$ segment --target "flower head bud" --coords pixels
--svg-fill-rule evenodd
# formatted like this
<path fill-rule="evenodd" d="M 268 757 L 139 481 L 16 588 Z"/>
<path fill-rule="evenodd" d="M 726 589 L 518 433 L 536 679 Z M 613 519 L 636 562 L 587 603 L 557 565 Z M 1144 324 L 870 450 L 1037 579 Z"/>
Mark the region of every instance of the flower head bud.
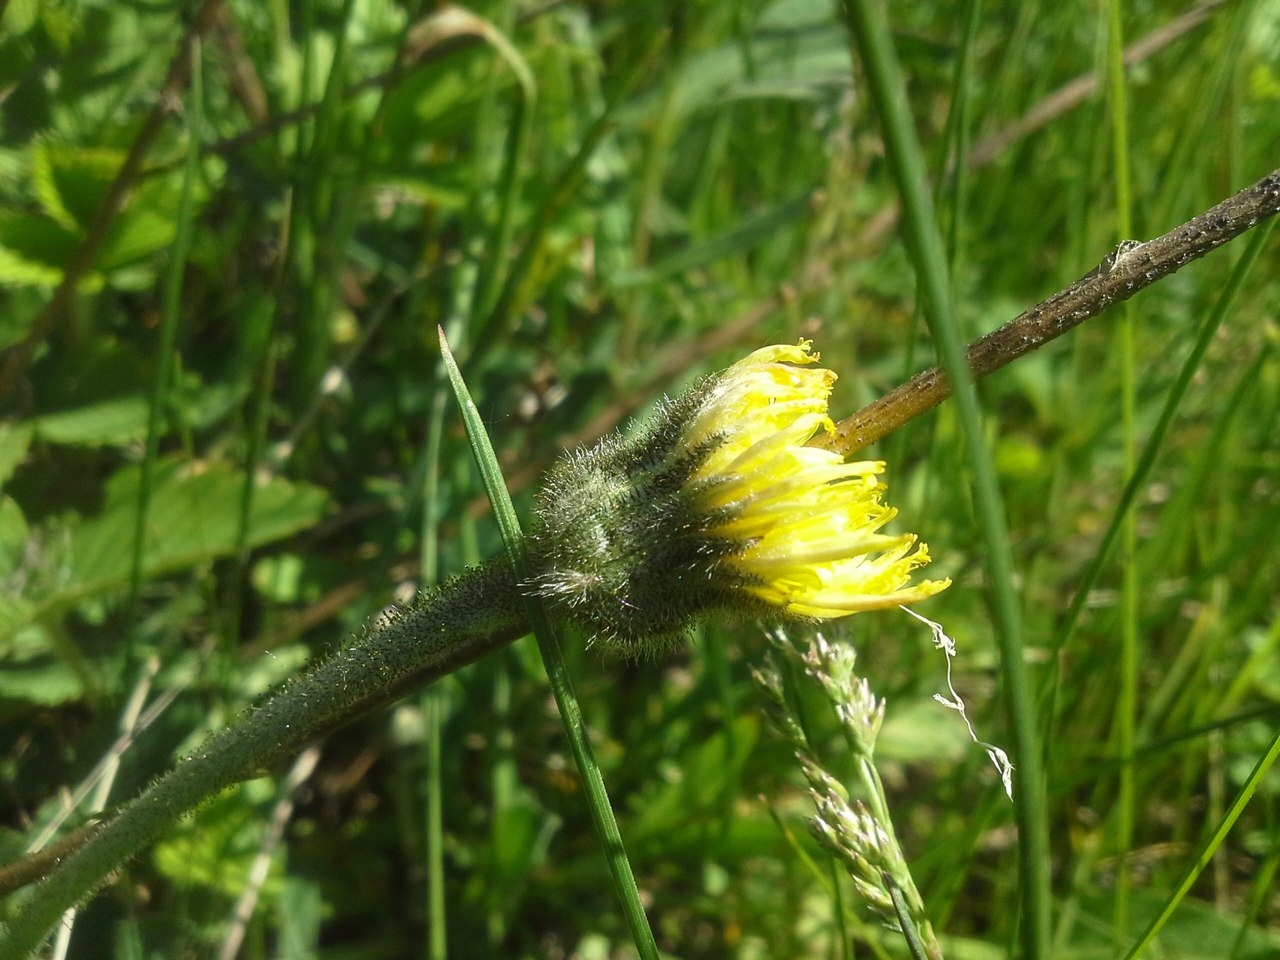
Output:
<path fill-rule="evenodd" d="M 805 340 L 798 345 L 765 347 L 660 407 L 630 438 L 612 437 L 562 458 L 549 475 L 530 552 L 534 571 L 531 586 L 553 607 L 609 645 L 635 655 L 681 635 L 693 621 L 715 610 L 729 609 L 820 620 L 909 603 L 943 590 L 950 581 L 927 581 L 908 587 L 911 571 L 929 561 L 927 549 L 911 534 L 889 535 L 878 532 L 897 512 L 881 502 L 883 462 L 845 463 L 839 453 L 807 445 L 820 430 L 833 430 L 826 405 L 837 375 L 811 365 L 818 359 Z"/>

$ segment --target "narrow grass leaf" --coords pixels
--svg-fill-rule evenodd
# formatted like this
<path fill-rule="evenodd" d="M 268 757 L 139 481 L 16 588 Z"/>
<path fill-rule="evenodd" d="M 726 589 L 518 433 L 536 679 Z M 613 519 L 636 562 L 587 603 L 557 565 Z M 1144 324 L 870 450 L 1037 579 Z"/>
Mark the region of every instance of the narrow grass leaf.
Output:
<path fill-rule="evenodd" d="M 1053 649 L 1060 652 L 1070 639 L 1083 608 L 1139 491 L 1146 482 L 1163 442 L 1173 423 L 1176 414 L 1213 338 L 1236 299 L 1244 280 L 1256 262 L 1274 227 L 1274 221 L 1270 221 L 1256 230 L 1243 255 L 1233 269 L 1214 306 L 1203 322 L 1195 342 L 1166 398 L 1165 403 L 1121 495 L 1104 534 L 1085 572 L 1079 580 L 1075 595 L 1053 645 Z"/>
<path fill-rule="evenodd" d="M 1224 815 L 1208 841 L 1203 847 L 1170 897 L 1142 935 L 1125 955 L 1124 960 L 1132 960 L 1145 950 L 1168 921 L 1223 842 L 1254 794 L 1257 788 L 1280 754 L 1280 729 L 1273 738 L 1267 751 L 1258 761 L 1231 806 Z"/>
<path fill-rule="evenodd" d="M 157 372 L 150 400 L 145 451 L 142 463 L 132 547 L 132 559 L 127 607 L 130 621 L 136 618 L 143 575 L 146 530 L 163 424 L 175 362 L 178 323 L 187 255 L 191 240 L 194 211 L 194 188 L 199 172 L 201 140 L 200 133 L 203 122 L 200 46 L 198 42 L 193 47 L 192 86 L 187 100 L 190 119 L 188 152 L 184 168 L 173 243 L 164 281 L 163 308 Z M 132 632 L 127 643 L 132 654 Z"/>
<path fill-rule="evenodd" d="M 527 596 L 526 607 L 570 744 L 583 779 L 586 796 L 637 950 L 644 960 L 658 960 L 657 947 L 640 899 L 633 874 L 601 775 L 590 745 L 582 712 L 573 692 L 554 628 L 537 597 Z M 445 366 L 462 414 L 468 437 L 508 553 L 520 581 L 526 578 L 527 566 L 521 528 L 481 417 L 468 391 L 441 328 L 440 345 Z"/>

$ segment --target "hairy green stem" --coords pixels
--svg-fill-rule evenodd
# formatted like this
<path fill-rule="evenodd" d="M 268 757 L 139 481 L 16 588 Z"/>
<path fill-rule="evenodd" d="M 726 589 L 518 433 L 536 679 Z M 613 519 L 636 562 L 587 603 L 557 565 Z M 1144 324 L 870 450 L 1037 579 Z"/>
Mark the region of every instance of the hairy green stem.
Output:
<path fill-rule="evenodd" d="M 26 960 L 39 946 L 66 909 L 86 899 L 113 870 L 160 837 L 187 812 L 233 784 L 258 776 L 262 770 L 293 754 L 316 736 L 507 644 L 527 631 L 521 599 L 512 569 L 505 559 L 471 569 L 377 620 L 348 643 L 250 709 L 240 721 L 211 737 L 204 746 L 122 809 L 32 891 L 0 938 L 0 960 Z"/>

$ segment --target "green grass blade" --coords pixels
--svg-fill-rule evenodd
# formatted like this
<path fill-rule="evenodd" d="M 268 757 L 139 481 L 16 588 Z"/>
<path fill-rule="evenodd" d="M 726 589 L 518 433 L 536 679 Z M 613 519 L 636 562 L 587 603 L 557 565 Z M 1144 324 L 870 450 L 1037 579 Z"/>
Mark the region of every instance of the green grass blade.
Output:
<path fill-rule="evenodd" d="M 657 960 L 658 952 L 623 845 L 622 840 L 588 736 L 582 712 L 573 692 L 554 628 L 537 598 L 526 596 L 526 607 L 565 729 L 583 780 L 586 796 L 637 950 L 644 960 Z M 526 579 L 528 573 L 522 531 L 481 417 L 468 392 L 456 362 L 441 329 L 440 342 L 444 364 L 461 410 L 469 439 L 510 559 L 519 581 Z"/>
<path fill-rule="evenodd" d="M 532 218 L 522 245 L 510 267 L 491 307 L 479 314 L 482 323 L 477 336 L 482 340 L 489 330 L 498 329 L 507 322 L 521 284 L 525 279 L 555 219 L 567 208 L 578 193 L 586 176 L 587 165 L 605 139 L 616 128 L 615 115 L 653 65 L 668 34 L 662 32 L 622 81 L 603 111 L 591 125 L 574 155 L 559 173 Z"/>
<path fill-rule="evenodd" d="M 1213 834 L 1205 844 L 1168 900 L 1138 940 L 1125 955 L 1124 960 L 1131 960 L 1139 955 L 1153 940 L 1188 893 L 1200 874 L 1209 863 L 1249 802 L 1261 781 L 1280 755 L 1280 729 L 1273 738 L 1267 751 L 1258 761 L 1235 799 L 1220 821 Z"/>
<path fill-rule="evenodd" d="M 966 0 L 962 14 L 963 24 L 952 84 L 952 101 L 947 123 L 947 136 L 944 141 L 943 166 L 947 163 L 947 156 L 951 157 L 950 180 L 950 204 L 947 240 L 947 258 L 954 275 L 959 269 L 960 246 L 963 236 L 966 211 L 968 160 L 971 126 L 970 113 L 972 63 L 978 26 L 981 18 L 981 0 Z"/>
<path fill-rule="evenodd" d="M 885 885 L 891 897 L 894 910 L 902 930 L 903 935 L 913 960 L 930 960 L 929 954 L 913 921 L 904 895 L 889 876 L 885 873 Z"/>
<path fill-rule="evenodd" d="M 444 692 L 440 684 L 434 684 L 425 691 L 421 702 L 424 716 L 427 760 L 423 793 L 426 801 L 425 828 L 427 845 L 428 953 L 429 960 L 444 960 L 448 957 L 447 942 L 447 916 L 444 892 L 443 761 L 441 734 L 446 706 Z"/>
<path fill-rule="evenodd" d="M 1108 526 L 1088 567 L 1080 579 L 1076 593 L 1052 648 L 1060 652 L 1069 641 L 1091 591 L 1138 493 L 1146 482 L 1164 440 L 1173 424 L 1173 420 L 1214 336 L 1234 304 L 1244 280 L 1256 262 L 1275 225 L 1275 221 L 1269 221 L 1256 231 L 1239 262 L 1235 266 L 1210 313 L 1199 330 L 1196 341 L 1167 396 L 1164 406 L 1117 504 Z"/>
<path fill-rule="evenodd" d="M 463 259 L 452 272 L 452 287 L 445 320 L 446 336 L 457 344 L 465 342 L 481 278 L 481 252 L 486 246 L 482 206 L 486 183 L 491 174 L 487 156 L 499 124 L 498 94 L 499 82 L 496 71 L 489 73 L 477 124 L 472 188 L 463 219 Z M 442 728 L 444 713 L 443 694 L 437 684 L 423 694 L 428 759 L 424 797 L 426 802 L 429 936 L 428 955 L 432 960 L 443 960 L 448 955 L 446 906 L 444 892 Z M 421 555 L 421 579 L 424 584 L 436 583 L 439 573 L 441 447 L 447 401 L 447 376 L 443 368 L 436 368 L 424 447 L 423 528 Z M 517 168 L 528 126 L 526 104 L 534 95 L 533 82 L 517 52 L 504 39 L 498 51 L 507 58 L 517 78 L 514 129 L 509 131 L 503 179 L 503 210 L 498 231 L 499 238 L 509 234 Z M 507 238 L 493 241 L 499 250 L 495 263 L 505 263 Z M 464 539 L 474 548 L 470 517 L 462 520 Z M 494 793 L 495 809 L 502 803 L 498 791 Z"/>
<path fill-rule="evenodd" d="M 189 141 L 180 192 L 174 238 L 164 281 L 161 333 L 156 378 L 150 401 L 146 446 L 142 464 L 127 608 L 129 621 L 136 621 L 138 616 L 138 600 L 143 574 L 147 522 L 156 461 L 172 374 L 186 260 L 191 241 L 194 210 L 194 185 L 199 173 L 201 127 L 203 123 L 200 45 L 196 44 L 193 50 L 190 93 L 187 99 Z"/>
<path fill-rule="evenodd" d="M 1118 691 L 1113 718 L 1113 733 L 1117 750 L 1121 756 L 1135 756 L 1138 675 L 1141 653 L 1138 631 L 1139 596 L 1136 517 L 1127 511 L 1121 527 L 1121 647 L 1118 665 Z M 1129 119 L 1123 59 L 1124 43 L 1120 0 L 1108 0 L 1106 74 L 1113 149 L 1117 242 L 1131 241 L 1134 234 Z M 1116 867 L 1112 921 L 1114 937 L 1118 948 L 1129 925 L 1131 880 L 1127 852 L 1132 846 L 1138 807 L 1135 764 L 1121 765 L 1115 809 L 1115 850 L 1120 854 Z M 1133 315 L 1128 301 L 1120 305 L 1116 337 L 1120 361 L 1121 413 L 1125 472 L 1133 474 L 1137 463 L 1136 386 L 1136 349 Z"/>
<path fill-rule="evenodd" d="M 1019 855 L 1023 953 L 1030 960 L 1047 956 L 1050 912 L 1048 825 L 1038 729 L 1020 634 L 1019 613 L 1012 583 L 1013 566 L 998 481 L 982 430 L 981 415 L 954 313 L 943 243 L 938 228 L 919 144 L 907 103 L 905 87 L 883 11 L 874 0 L 846 0 L 844 7 L 850 31 L 880 118 L 890 167 L 897 182 L 903 209 L 905 235 L 926 307 L 925 314 L 942 364 L 955 386 L 955 398 L 973 478 L 973 496 L 988 561 L 996 633 L 1001 651 L 1001 667 L 1018 771 L 1015 799 L 1020 835 Z"/>

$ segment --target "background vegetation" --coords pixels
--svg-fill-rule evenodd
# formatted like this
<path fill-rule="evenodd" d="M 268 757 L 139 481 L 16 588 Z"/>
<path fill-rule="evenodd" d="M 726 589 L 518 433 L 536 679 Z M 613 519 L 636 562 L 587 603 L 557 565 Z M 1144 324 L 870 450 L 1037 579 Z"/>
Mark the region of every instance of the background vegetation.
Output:
<path fill-rule="evenodd" d="M 895 233 L 895 190 L 840 16 L 829 2 L 483 3 L 465 10 L 383 0 L 192 4 L 9 1 L 0 20 L 0 347 L 7 348 L 0 428 L 0 860 L 8 861 L 134 793 L 267 688 L 415 587 L 502 549 L 438 364 L 435 325 L 446 324 L 525 515 L 539 471 L 564 447 L 599 435 L 657 398 L 763 344 L 811 336 L 841 377 L 834 406 L 844 416 L 934 359 L 916 311 L 914 274 Z M 1144 442 L 1245 238 L 1141 294 L 1129 307 L 1136 351 L 1110 313 L 981 386 L 1009 521 L 1025 635 L 1046 741 L 1057 957 L 1109 956 L 1128 944 L 1172 890 L 1275 733 L 1280 695 L 1278 251 L 1269 245 L 1201 363 L 1135 507 L 1135 543 L 1109 561 L 1073 630 L 1064 618 L 1122 493 L 1131 446 Z M 525 641 L 328 738 L 307 766 L 227 792 L 125 872 L 76 919 L 71 957 L 413 957 L 468 957 L 625 957 L 629 940 L 531 642 Z M 1273 169 L 1280 154 L 1280 4 L 1235 0 L 1148 49 L 1127 75 L 1125 112 L 1106 93 L 1108 14 L 1101 4 L 892 4 L 891 18 L 951 255 L 955 296 L 967 336 L 984 333 L 1098 264 L 1124 234 L 1157 235 Z M 766 729 L 750 673 L 766 649 L 758 627 L 709 624 L 686 650 L 657 662 L 607 661 L 580 642 L 567 653 L 660 947 L 679 958 L 842 957 L 840 914 L 860 956 L 903 951 L 830 877 L 801 823 L 812 810 L 787 744 Z M 1012 810 L 986 757 L 931 695 L 945 688 L 945 663 L 920 625 L 902 614 L 869 614 L 836 628 L 890 707 L 879 753 L 900 835 L 948 957 L 1003 957 L 1015 944 L 1018 890 Z M 956 585 L 921 609 L 960 641 L 956 681 L 983 737 L 1009 743 L 961 437 L 947 407 L 883 441 L 892 499 Z M 1259 957 L 1280 955 L 1274 875 L 1280 856 L 1280 782 L 1273 771 L 1160 940 L 1161 957 Z M 156 106 L 169 106 L 121 212 L 101 232 L 93 219 Z M 1123 8 L 1120 29 L 1130 45 L 1170 26 L 1188 7 L 1148 0 Z M 185 30 L 199 16 L 204 37 L 173 103 L 162 92 Z M 85 239 L 102 242 L 64 311 L 45 311 Z M 1083 96 L 1027 123 L 1073 80 Z M 1121 414 L 1125 377 L 1135 384 L 1132 427 Z M 1129 145 L 1130 173 L 1116 169 L 1116 137 Z"/>

